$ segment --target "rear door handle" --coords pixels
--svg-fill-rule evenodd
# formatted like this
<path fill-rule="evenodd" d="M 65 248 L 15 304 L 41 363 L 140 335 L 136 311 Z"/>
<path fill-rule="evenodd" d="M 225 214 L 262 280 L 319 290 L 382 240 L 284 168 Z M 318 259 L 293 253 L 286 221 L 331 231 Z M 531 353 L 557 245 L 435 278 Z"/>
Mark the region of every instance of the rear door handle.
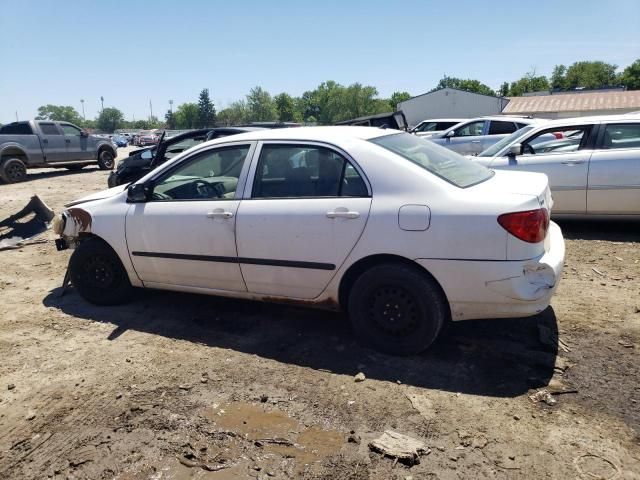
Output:
<path fill-rule="evenodd" d="M 72 141 L 69 139 L 65 139 L 66 144 L 67 143 L 70 143 Z"/>
<path fill-rule="evenodd" d="M 326 215 L 329 218 L 343 218 L 354 219 L 359 218 L 360 214 L 356 211 L 350 211 L 346 209 L 335 209 L 337 210 L 327 212 Z"/>
<path fill-rule="evenodd" d="M 233 217 L 233 212 L 225 211 L 221 209 L 217 209 L 206 214 L 207 218 L 221 218 L 228 219 Z"/>
<path fill-rule="evenodd" d="M 586 162 L 583 160 L 578 160 L 574 161 L 569 160 L 565 161 L 560 162 L 565 165 L 578 165 L 583 164 Z"/>
<path fill-rule="evenodd" d="M 43 143 L 48 143 L 48 139 L 43 139 Z"/>
<path fill-rule="evenodd" d="M 472 140 L 471 143 L 481 143 L 481 141 L 479 140 Z"/>

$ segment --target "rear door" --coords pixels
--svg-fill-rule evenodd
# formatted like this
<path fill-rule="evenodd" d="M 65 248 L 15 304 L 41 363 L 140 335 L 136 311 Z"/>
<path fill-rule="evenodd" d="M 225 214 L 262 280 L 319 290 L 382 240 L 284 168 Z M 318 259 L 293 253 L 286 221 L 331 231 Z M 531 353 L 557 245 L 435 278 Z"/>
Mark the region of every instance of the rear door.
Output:
<path fill-rule="evenodd" d="M 592 154 L 588 178 L 587 203 L 587 214 L 640 214 L 640 121 L 631 122 L 602 124 L 598 136 L 597 147 Z"/>
<path fill-rule="evenodd" d="M 518 129 L 517 125 L 512 121 L 490 120 L 489 124 L 489 128 L 486 135 L 483 136 L 480 142 L 480 150 L 474 149 L 472 154 L 476 155 L 488 148 L 503 138 L 514 132 Z"/>
<path fill-rule="evenodd" d="M 65 161 L 67 158 L 67 149 L 64 135 L 62 131 L 55 122 L 40 121 L 38 124 L 41 134 L 40 133 L 42 147 L 45 155 L 47 163 L 52 163 Z"/>
<path fill-rule="evenodd" d="M 523 140 L 521 154 L 514 158 L 504 157 L 496 157 L 491 164 L 491 168 L 513 169 L 545 173 L 549 179 L 549 183 L 554 202 L 553 207 L 553 213 L 580 214 L 586 213 L 587 180 L 590 160 L 595 139 L 592 134 L 595 125 L 589 125 L 576 125 L 540 130 Z"/>
<path fill-rule="evenodd" d="M 75 126 L 70 124 L 61 122 L 59 125 L 64 134 L 66 149 L 66 160 L 86 160 L 94 158 L 94 153 L 89 151 L 88 146 L 88 136 L 81 136 L 81 130 Z"/>
<path fill-rule="evenodd" d="M 321 144 L 305 142 L 265 142 L 261 144 L 247 183 L 247 189 L 238 211 L 236 233 L 239 260 L 248 291 L 257 294 L 309 299 L 317 297 L 325 288 L 357 242 L 367 221 L 371 202 L 370 189 L 358 167 L 342 152 Z"/>

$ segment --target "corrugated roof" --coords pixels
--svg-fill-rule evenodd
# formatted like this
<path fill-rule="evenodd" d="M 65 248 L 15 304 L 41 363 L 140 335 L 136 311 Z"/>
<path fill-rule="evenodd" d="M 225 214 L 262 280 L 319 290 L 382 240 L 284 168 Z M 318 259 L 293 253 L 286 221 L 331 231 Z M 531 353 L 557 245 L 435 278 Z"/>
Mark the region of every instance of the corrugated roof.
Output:
<path fill-rule="evenodd" d="M 509 102 L 503 110 L 502 114 L 512 114 L 554 112 L 591 111 L 625 109 L 640 109 L 640 90 L 634 91 L 622 91 L 594 92 L 575 94 L 556 94 L 544 96 L 510 97 Z"/>

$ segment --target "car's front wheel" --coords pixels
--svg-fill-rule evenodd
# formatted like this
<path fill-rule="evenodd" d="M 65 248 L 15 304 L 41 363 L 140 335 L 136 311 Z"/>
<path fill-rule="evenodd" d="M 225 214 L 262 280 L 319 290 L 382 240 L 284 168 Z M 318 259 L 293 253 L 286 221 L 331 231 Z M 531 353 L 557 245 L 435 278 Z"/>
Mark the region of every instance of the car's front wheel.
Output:
<path fill-rule="evenodd" d="M 373 267 L 363 273 L 355 282 L 349 295 L 348 310 L 353 327 L 357 336 L 376 349 L 392 355 L 411 355 L 419 353 L 431 345 L 438 335 L 448 315 L 448 304 L 437 284 L 423 272 L 416 267 L 400 264 L 381 264 Z"/>
<path fill-rule="evenodd" d="M 71 257 L 69 266 L 71 282 L 85 300 L 98 305 L 111 305 L 123 303 L 129 299 L 133 292 L 128 276 L 118 256 L 108 244 L 99 238 L 91 238 L 82 242 L 76 249 Z"/>

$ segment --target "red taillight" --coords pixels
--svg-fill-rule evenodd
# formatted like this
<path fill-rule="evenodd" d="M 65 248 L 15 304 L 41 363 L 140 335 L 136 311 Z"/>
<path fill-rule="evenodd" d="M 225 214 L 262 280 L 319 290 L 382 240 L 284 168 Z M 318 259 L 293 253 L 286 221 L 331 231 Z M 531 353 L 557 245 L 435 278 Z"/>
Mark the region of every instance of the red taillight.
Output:
<path fill-rule="evenodd" d="M 508 232 L 519 239 L 531 243 L 537 243 L 543 241 L 546 236 L 549 224 L 549 213 L 545 208 L 540 209 L 503 214 L 498 217 L 498 223 Z"/>

